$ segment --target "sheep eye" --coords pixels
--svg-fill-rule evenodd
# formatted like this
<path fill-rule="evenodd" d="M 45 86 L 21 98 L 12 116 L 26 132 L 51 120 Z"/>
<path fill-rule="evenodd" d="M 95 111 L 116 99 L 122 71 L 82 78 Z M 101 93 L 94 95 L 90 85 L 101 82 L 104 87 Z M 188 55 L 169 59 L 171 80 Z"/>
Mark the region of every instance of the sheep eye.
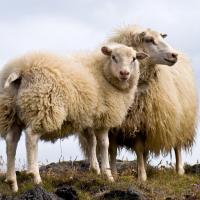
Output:
<path fill-rule="evenodd" d="M 112 60 L 117 63 L 117 60 L 115 56 L 113 54 L 112 56 Z"/>
<path fill-rule="evenodd" d="M 154 38 L 150 37 L 148 38 L 146 38 L 145 41 L 147 43 L 151 43 L 155 45 L 156 45 Z"/>
<path fill-rule="evenodd" d="M 133 63 L 136 59 L 134 56 L 132 59 L 132 61 Z"/>

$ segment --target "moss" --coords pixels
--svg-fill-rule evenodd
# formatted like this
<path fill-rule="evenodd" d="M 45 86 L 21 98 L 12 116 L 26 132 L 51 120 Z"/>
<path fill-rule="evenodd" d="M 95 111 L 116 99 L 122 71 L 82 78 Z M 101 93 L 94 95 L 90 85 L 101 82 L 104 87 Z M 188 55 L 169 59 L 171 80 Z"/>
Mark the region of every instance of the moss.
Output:
<path fill-rule="evenodd" d="M 88 192 L 80 191 L 82 190 L 77 190 L 78 196 L 80 200 L 91 200 L 92 198 L 92 197 Z"/>

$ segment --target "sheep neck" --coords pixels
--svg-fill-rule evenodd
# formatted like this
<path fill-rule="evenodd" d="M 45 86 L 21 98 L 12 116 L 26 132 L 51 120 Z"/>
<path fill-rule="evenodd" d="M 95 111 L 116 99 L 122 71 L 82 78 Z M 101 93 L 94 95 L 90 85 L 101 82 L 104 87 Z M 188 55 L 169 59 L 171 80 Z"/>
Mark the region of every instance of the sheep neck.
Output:
<path fill-rule="evenodd" d="M 138 91 L 140 91 L 144 92 L 148 90 L 152 82 L 157 81 L 158 77 L 158 74 L 159 70 L 156 65 L 151 63 L 151 62 L 147 60 L 140 63 L 140 75 L 138 83 Z"/>

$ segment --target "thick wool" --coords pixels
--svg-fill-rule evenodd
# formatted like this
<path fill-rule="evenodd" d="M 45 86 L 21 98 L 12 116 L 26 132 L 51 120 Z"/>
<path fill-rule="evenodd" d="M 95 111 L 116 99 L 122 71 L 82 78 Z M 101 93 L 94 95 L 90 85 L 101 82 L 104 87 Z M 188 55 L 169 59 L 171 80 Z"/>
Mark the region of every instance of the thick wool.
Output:
<path fill-rule="evenodd" d="M 7 78 L 10 74 L 12 70 L 12 68 L 8 67 L 0 72 L 0 111 L 1 109 L 0 118 L 0 134 L 3 138 L 6 134 L 15 124 L 23 127 L 23 126 L 20 122 L 19 118 L 17 117 L 16 104 L 16 95 L 18 87 L 20 83 L 20 80 L 14 82 L 9 88 L 5 89 L 4 90 L 4 85 Z M 17 67 L 15 70 L 17 71 Z"/>
<path fill-rule="evenodd" d="M 20 80 L 19 89 L 12 85 L 17 92 L 14 96 L 14 101 L 10 101 L 17 113 L 17 117 L 24 126 L 30 126 L 35 133 L 42 134 L 42 138 L 46 140 L 53 140 L 67 135 L 72 132 L 81 131 L 88 127 L 93 127 L 96 129 L 115 127 L 120 125 L 125 117 L 128 109 L 133 100 L 139 76 L 139 68 L 126 83 L 118 83 L 110 74 L 109 67 L 110 59 L 99 52 L 95 53 L 80 55 L 65 59 L 50 54 L 42 53 L 35 53 L 26 55 L 7 64 L 2 73 L 2 89 L 9 74 L 16 72 L 20 74 Z M 6 132 L 10 128 L 3 125 L 0 129 Z M 9 88 L 11 95 L 14 89 Z"/>
<path fill-rule="evenodd" d="M 3 137 L 5 133 L 7 133 L 14 124 L 16 121 L 17 123 L 16 116 L 15 105 L 15 101 L 14 97 L 9 95 L 10 94 L 5 93 L 1 93 L 0 96 L 0 111 L 1 109 L 0 120 L 1 134 Z"/>
<path fill-rule="evenodd" d="M 145 142 L 145 149 L 157 155 L 161 152 L 166 153 L 170 151 L 174 147 L 180 145 L 186 149 L 190 148 L 194 141 L 196 132 L 198 113 L 198 97 L 195 79 L 191 64 L 189 60 L 186 56 L 179 52 L 178 61 L 174 66 L 170 67 L 161 65 L 152 66 L 147 61 L 143 61 L 140 65 L 140 69 L 141 73 L 138 86 L 138 92 L 125 120 L 122 125 L 118 130 L 112 130 L 110 134 L 112 139 L 112 134 L 117 134 L 119 145 L 129 148 L 134 148 L 134 141 L 136 137 L 141 137 Z M 120 30 L 109 40 L 112 42 L 116 42 L 135 47 L 136 42 L 140 42 L 138 37 L 134 37 L 135 33 L 143 32 L 142 28 L 135 26 L 131 26 Z"/>
<path fill-rule="evenodd" d="M 88 107 L 93 107 L 93 100 L 95 100 L 93 93 L 95 87 L 93 79 L 81 67 L 77 67 L 74 64 L 74 69 L 70 68 L 70 62 L 68 67 L 66 69 L 64 60 L 58 58 L 52 55 L 36 53 L 37 54 L 31 54 L 10 63 L 4 68 L 9 70 L 11 72 L 19 72 L 21 77 L 21 81 L 16 100 L 16 107 L 18 107 L 18 116 L 23 123 L 32 127 L 35 132 L 51 132 L 60 128 L 67 115 L 71 118 L 72 111 L 79 116 L 72 115 L 76 119 L 84 115 L 92 115 L 92 113 L 88 111 Z M 85 96 L 84 95 L 84 90 L 80 95 L 73 85 L 73 80 L 76 80 L 77 87 L 83 87 L 86 85 L 89 90 Z M 71 103 L 76 101 L 81 106 L 85 97 L 89 106 L 79 107 L 79 110 Z M 89 124 L 92 122 L 87 121 L 91 117 L 83 118 L 82 124 Z M 80 76 L 86 76 L 88 81 L 81 80 Z M 72 95 L 63 96 L 70 91 Z M 78 73 L 75 72 L 80 68 Z M 93 84 L 92 88 L 89 87 Z"/>

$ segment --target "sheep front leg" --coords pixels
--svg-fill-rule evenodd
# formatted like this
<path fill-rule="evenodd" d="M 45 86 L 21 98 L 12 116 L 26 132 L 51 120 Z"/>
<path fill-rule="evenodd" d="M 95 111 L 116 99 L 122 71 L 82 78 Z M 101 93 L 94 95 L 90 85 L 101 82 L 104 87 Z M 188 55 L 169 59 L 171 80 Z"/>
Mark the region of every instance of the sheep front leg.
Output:
<path fill-rule="evenodd" d="M 116 165 L 117 149 L 117 145 L 116 138 L 113 134 L 112 136 L 109 136 L 109 144 L 110 142 L 109 147 L 110 163 L 111 167 L 111 171 L 113 176 L 117 177 L 117 169 Z"/>
<path fill-rule="evenodd" d="M 34 183 L 39 184 L 42 182 L 39 171 L 38 160 L 38 142 L 41 135 L 34 133 L 33 133 L 31 128 L 29 127 L 28 127 L 25 132 L 26 132 L 26 141 L 27 159 L 28 168 L 27 172 L 30 174 L 33 174 L 34 179 Z"/>
<path fill-rule="evenodd" d="M 12 185 L 11 186 L 13 192 L 17 192 L 18 191 L 18 187 L 17 182 L 15 168 L 15 159 L 16 151 L 19 139 L 20 139 L 21 133 L 21 129 L 18 127 L 13 127 L 7 134 L 5 140 L 6 138 L 6 142 L 7 158 L 7 169 L 6 182 L 7 182 Z"/>
<path fill-rule="evenodd" d="M 178 146 L 174 148 L 176 160 L 176 170 L 179 175 L 183 175 L 185 173 L 184 166 L 182 159 L 181 148 L 181 146 Z"/>
<path fill-rule="evenodd" d="M 144 154 L 144 149 L 143 145 L 141 141 L 137 141 L 135 145 L 135 149 L 137 157 L 137 164 L 138 180 L 141 181 L 146 181 L 147 179 L 146 171 L 145 167 Z"/>
<path fill-rule="evenodd" d="M 108 179 L 109 180 L 113 182 L 114 181 L 113 177 L 111 173 L 109 161 L 108 152 L 109 145 L 108 130 L 97 130 L 99 131 L 95 131 L 95 132 L 97 139 L 98 144 L 99 144 L 101 160 L 101 166 L 102 174 L 105 174 Z"/>

